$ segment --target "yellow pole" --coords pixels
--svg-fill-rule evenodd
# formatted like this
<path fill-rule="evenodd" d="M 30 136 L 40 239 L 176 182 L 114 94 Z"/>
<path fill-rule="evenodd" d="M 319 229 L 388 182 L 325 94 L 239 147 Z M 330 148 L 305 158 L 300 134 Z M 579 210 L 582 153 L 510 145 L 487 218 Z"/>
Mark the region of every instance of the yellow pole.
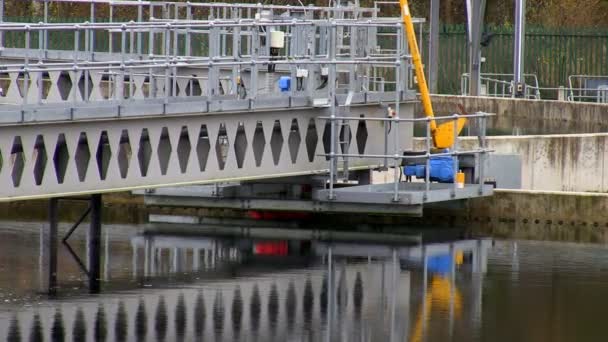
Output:
<path fill-rule="evenodd" d="M 415 72 L 423 106 L 425 115 L 430 118 L 434 117 L 434 115 L 429 92 L 424 73 L 421 57 L 417 43 L 414 27 L 407 0 L 400 0 L 400 5 L 410 52 L 415 69 Z M 436 120 L 431 120 L 430 124 L 431 132 L 435 132 L 437 128 Z"/>

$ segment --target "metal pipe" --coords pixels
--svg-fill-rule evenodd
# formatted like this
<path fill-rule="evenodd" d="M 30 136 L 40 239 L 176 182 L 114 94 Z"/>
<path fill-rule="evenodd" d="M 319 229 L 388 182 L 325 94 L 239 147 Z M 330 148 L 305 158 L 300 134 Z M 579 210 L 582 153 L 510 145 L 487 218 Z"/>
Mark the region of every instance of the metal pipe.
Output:
<path fill-rule="evenodd" d="M 429 153 L 421 155 L 413 156 L 398 156 L 392 155 L 370 154 L 342 154 L 338 153 L 334 155 L 337 157 L 362 158 L 378 159 L 391 158 L 406 160 L 409 159 L 426 159 L 434 157 L 451 156 L 455 156 L 471 154 L 478 154 L 492 152 L 495 150 L 489 149 L 472 149 L 474 150 L 469 150 L 454 152 L 437 153 L 431 154 Z M 328 154 L 317 154 L 317 156 L 331 156 Z"/>
<path fill-rule="evenodd" d="M 513 69 L 514 73 L 513 78 L 513 97 L 525 97 L 524 65 L 525 35 L 525 26 L 526 20 L 525 16 L 526 6 L 526 0 L 516 0 L 515 13 L 514 42 L 514 62 Z"/>

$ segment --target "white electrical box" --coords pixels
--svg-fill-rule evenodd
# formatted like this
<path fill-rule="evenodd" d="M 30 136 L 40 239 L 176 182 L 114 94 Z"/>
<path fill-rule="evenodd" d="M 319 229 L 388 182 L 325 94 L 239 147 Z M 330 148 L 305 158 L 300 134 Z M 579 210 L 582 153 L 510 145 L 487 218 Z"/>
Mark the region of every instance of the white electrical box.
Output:
<path fill-rule="evenodd" d="M 273 48 L 277 49 L 281 49 L 285 47 L 285 33 L 282 31 L 271 31 L 270 34 L 270 47 Z"/>
<path fill-rule="evenodd" d="M 296 76 L 298 78 L 307 78 L 309 74 L 309 71 L 306 69 L 297 69 Z"/>

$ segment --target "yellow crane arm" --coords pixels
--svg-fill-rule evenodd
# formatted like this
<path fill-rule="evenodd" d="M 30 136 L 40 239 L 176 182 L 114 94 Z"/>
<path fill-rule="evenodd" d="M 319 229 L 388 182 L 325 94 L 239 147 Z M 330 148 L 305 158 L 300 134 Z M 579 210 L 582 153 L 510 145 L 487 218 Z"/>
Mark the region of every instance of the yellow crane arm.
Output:
<path fill-rule="evenodd" d="M 425 77 L 424 72 L 413 23 L 407 0 L 400 0 L 400 6 L 410 52 L 414 66 L 418 85 L 421 96 L 421 100 L 425 115 L 431 119 L 434 115 L 429 92 Z M 435 120 L 430 120 L 430 126 L 434 147 L 440 149 L 450 148 L 454 143 L 454 123 L 451 121 L 438 125 Z M 456 125 L 458 135 L 466 123 L 466 118 L 458 118 Z"/>

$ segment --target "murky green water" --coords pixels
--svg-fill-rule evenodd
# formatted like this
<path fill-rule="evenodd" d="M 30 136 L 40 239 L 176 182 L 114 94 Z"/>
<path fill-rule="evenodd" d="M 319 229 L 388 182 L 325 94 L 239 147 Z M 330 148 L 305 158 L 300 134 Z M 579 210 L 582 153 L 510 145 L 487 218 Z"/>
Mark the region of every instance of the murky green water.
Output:
<path fill-rule="evenodd" d="M 193 235 L 179 236 L 146 232 L 143 226 L 105 226 L 103 235 L 102 294 L 88 295 L 85 275 L 65 246 L 61 246 L 59 256 L 59 291 L 56 297 L 50 298 L 41 292 L 46 282 L 47 251 L 41 243 L 41 223 L 2 223 L 0 230 L 0 339 L 11 341 L 602 341 L 608 340 L 608 326 L 604 322 L 608 309 L 605 303 L 608 298 L 608 248 L 596 245 L 510 241 L 477 240 L 415 246 L 307 241 L 273 241 L 234 237 L 226 238 Z M 69 240 L 73 250 L 86 266 L 86 237 L 80 232 Z"/>

